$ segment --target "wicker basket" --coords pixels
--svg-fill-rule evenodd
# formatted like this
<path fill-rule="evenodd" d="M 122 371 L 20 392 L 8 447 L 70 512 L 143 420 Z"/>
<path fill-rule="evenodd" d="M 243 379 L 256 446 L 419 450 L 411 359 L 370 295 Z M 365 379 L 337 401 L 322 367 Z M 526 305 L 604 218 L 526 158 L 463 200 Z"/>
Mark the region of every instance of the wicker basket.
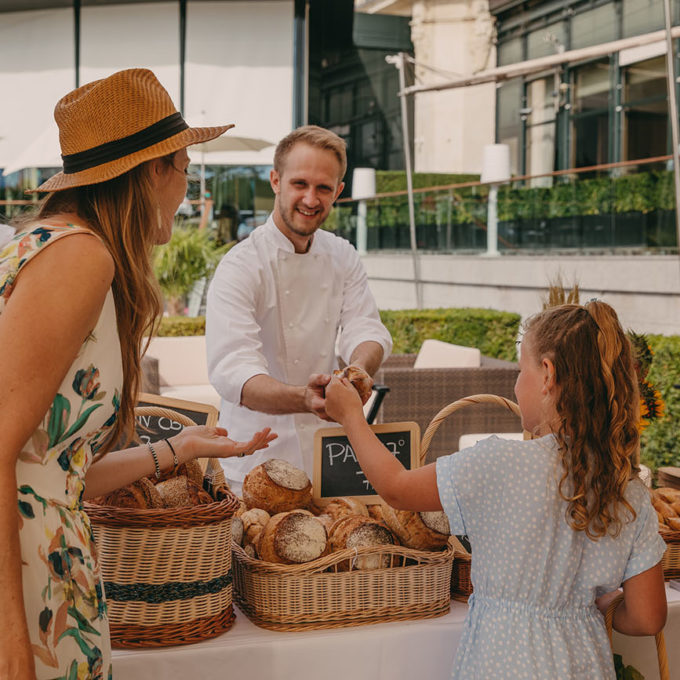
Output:
<path fill-rule="evenodd" d="M 665 580 L 675 579 L 680 578 L 680 531 L 674 531 L 665 527 L 660 529 L 659 533 L 666 543 L 667 547 L 662 560 L 662 564 Z"/>
<path fill-rule="evenodd" d="M 84 504 L 92 523 L 107 599 L 112 646 L 125 648 L 158 647 L 195 642 L 213 637 L 229 629 L 233 622 L 231 556 L 231 518 L 238 506 L 237 498 L 226 489 L 221 466 L 211 460 L 203 471 L 211 479 L 215 503 L 171 509 L 133 509 Z M 172 410 L 153 407 L 136 408 L 136 415 L 160 415 L 186 426 L 196 424 L 187 417 Z"/>
<path fill-rule="evenodd" d="M 256 625 L 273 630 L 296 631 L 361 625 L 394 621 L 436 617 L 446 614 L 450 608 L 450 585 L 453 550 L 450 546 L 439 552 L 420 551 L 400 546 L 382 546 L 342 550 L 305 564 L 295 565 L 281 565 L 250 558 L 239 545 L 233 547 L 234 569 L 234 596 L 240 608 Z M 388 557 L 390 566 L 384 569 L 337 571 L 341 563 L 368 554 L 381 554 Z"/>
<path fill-rule="evenodd" d="M 519 417 L 520 413 L 517 404 L 503 397 L 490 394 L 478 394 L 457 400 L 440 410 L 431 421 L 423 436 L 420 449 L 421 463 L 426 459 L 430 443 L 441 423 L 450 415 L 468 406 L 479 404 L 494 404 L 502 407 Z M 472 593 L 473 589 L 471 578 L 471 555 L 456 537 L 452 535 L 451 540 L 454 547 L 454 559 L 451 583 L 451 594 L 454 599 L 466 601 Z"/>

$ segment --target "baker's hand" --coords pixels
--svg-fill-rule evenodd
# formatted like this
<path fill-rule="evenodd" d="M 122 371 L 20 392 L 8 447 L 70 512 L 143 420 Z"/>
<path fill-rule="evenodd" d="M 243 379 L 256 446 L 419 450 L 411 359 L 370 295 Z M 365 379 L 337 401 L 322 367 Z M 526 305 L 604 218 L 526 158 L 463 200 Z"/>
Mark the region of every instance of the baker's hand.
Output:
<path fill-rule="evenodd" d="M 251 454 L 258 450 L 264 449 L 279 435 L 272 433 L 269 427 L 255 433 L 249 442 L 238 442 L 228 438 L 228 431 L 223 427 L 192 426 L 185 428 L 179 433 L 171 438 L 171 442 L 181 463 L 191 459 L 202 457 L 210 457 L 227 458 L 236 456 L 240 457 Z"/>
<path fill-rule="evenodd" d="M 361 399 L 356 389 L 347 378 L 343 378 L 333 377 L 326 389 L 326 412 L 330 418 L 336 422 L 343 424 L 350 418 L 355 417 L 364 419 L 364 417 Z"/>
<path fill-rule="evenodd" d="M 311 374 L 305 390 L 304 398 L 305 406 L 307 411 L 313 413 L 323 420 L 330 420 L 326 413 L 325 406 L 325 388 L 329 383 L 331 376 L 327 374 Z"/>

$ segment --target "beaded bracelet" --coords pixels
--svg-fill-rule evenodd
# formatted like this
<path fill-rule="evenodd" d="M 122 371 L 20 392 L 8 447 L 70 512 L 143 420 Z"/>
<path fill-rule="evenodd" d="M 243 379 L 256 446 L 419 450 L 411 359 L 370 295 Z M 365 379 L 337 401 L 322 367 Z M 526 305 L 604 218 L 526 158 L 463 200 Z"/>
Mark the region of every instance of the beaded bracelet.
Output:
<path fill-rule="evenodd" d="M 154 461 L 155 471 L 155 475 L 158 480 L 161 476 L 161 471 L 157 455 L 150 441 L 147 445 L 152 456 Z"/>
<path fill-rule="evenodd" d="M 169 439 L 168 440 L 167 438 L 163 440 L 166 442 L 170 449 L 172 453 L 174 466 L 177 467 L 179 464 L 178 458 L 176 454 L 175 450 Z"/>

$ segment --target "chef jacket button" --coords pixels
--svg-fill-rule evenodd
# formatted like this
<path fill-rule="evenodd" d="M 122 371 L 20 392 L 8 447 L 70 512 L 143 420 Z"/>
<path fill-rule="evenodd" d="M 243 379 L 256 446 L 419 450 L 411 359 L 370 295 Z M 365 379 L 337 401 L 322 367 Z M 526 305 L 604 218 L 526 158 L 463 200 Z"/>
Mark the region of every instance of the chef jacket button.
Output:
<path fill-rule="evenodd" d="M 320 354 L 321 357 L 326 357 L 328 355 L 327 351 L 322 351 Z"/>
<path fill-rule="evenodd" d="M 293 328 L 294 326 L 293 322 L 289 322 L 288 326 L 290 327 L 288 328 Z"/>
<path fill-rule="evenodd" d="M 325 323 L 330 323 L 330 319 L 328 317 L 326 318 L 325 319 Z"/>
<path fill-rule="evenodd" d="M 296 366 L 299 362 L 299 359 L 295 359 L 293 362 Z"/>
<path fill-rule="evenodd" d="M 286 290 L 284 291 L 285 295 L 289 295 L 290 294 L 290 290 Z"/>
<path fill-rule="evenodd" d="M 303 430 L 305 429 L 305 425 L 303 424 L 298 425 L 299 429 Z"/>

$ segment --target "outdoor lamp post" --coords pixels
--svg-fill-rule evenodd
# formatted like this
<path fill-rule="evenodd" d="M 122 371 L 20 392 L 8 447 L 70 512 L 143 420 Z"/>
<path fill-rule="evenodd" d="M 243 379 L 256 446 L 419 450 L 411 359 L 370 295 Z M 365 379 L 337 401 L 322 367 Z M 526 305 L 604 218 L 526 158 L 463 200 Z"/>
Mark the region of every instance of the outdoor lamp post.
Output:
<path fill-rule="evenodd" d="M 481 180 L 482 183 L 490 183 L 489 190 L 487 218 L 487 245 L 486 256 L 499 256 L 498 239 L 497 198 L 498 186 L 510 179 L 510 161 L 509 146 L 505 144 L 492 144 L 484 146 Z"/>
<path fill-rule="evenodd" d="M 376 172 L 374 168 L 355 168 L 353 172 L 352 187 L 352 199 L 358 200 L 357 225 L 356 246 L 359 254 L 364 256 L 367 252 L 367 210 L 366 199 L 375 196 L 376 190 Z"/>

